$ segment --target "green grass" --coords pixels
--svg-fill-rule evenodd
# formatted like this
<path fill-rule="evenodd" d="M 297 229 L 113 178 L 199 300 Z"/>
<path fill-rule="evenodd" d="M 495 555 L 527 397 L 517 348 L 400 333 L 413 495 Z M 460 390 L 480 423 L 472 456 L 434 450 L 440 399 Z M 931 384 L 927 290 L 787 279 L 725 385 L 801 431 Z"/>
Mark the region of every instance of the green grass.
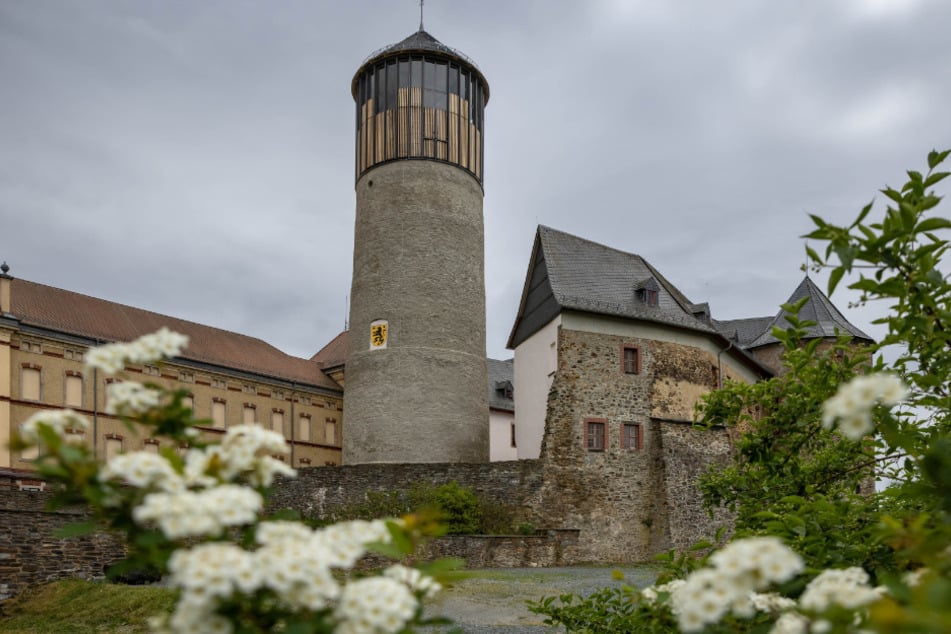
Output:
<path fill-rule="evenodd" d="M 147 620 L 151 616 L 170 612 L 174 604 L 174 592 L 166 588 L 116 585 L 102 582 L 65 580 L 30 589 L 15 599 L 0 606 L 0 633 L 37 634 L 79 634 L 104 633 L 131 634 L 148 631 Z"/>

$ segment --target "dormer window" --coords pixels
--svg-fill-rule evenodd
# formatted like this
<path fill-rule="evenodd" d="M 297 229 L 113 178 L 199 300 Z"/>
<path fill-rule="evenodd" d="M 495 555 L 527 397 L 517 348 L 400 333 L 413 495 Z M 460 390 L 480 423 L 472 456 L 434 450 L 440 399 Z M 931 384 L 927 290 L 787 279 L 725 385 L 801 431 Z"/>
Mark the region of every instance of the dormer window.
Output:
<path fill-rule="evenodd" d="M 635 284 L 634 289 L 637 300 L 649 306 L 658 306 L 659 300 L 659 294 L 660 286 L 654 278 L 650 277 Z"/>
<path fill-rule="evenodd" d="M 513 400 L 513 384 L 509 381 L 500 381 L 496 383 L 496 393 L 499 398 L 503 398 L 509 400 Z"/>

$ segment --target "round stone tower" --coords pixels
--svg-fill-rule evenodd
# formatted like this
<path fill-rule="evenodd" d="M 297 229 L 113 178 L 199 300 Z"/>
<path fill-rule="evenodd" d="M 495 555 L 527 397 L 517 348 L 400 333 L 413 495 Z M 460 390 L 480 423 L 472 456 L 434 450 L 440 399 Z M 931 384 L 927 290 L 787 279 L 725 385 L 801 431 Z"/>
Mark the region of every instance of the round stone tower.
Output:
<path fill-rule="evenodd" d="M 404 40 L 369 56 L 353 77 L 352 93 L 356 103 L 356 220 L 349 328 L 349 349 L 345 372 L 343 463 L 487 462 L 489 458 L 485 315 L 483 200 L 483 113 L 489 94 L 487 81 L 472 61 L 421 29 Z"/>

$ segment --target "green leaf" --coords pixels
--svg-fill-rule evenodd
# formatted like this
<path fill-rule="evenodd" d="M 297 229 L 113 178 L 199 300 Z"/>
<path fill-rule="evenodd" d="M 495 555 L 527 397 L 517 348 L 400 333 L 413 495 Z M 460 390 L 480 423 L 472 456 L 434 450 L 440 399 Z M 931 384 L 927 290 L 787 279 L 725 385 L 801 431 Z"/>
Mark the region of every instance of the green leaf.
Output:
<path fill-rule="evenodd" d="M 856 220 L 852 223 L 851 227 L 856 227 L 861 223 L 871 210 L 875 201 L 873 200 L 866 205 L 861 211 L 859 215 Z"/>
<path fill-rule="evenodd" d="M 928 154 L 928 161 L 929 169 L 934 169 L 938 165 L 945 160 L 945 159 L 951 152 L 951 150 L 947 150 L 940 152 L 933 150 Z"/>
<path fill-rule="evenodd" d="M 830 275 L 828 283 L 828 294 L 831 296 L 839 283 L 845 272 L 845 269 L 841 267 L 836 267 L 838 268 L 833 269 Z"/>
<path fill-rule="evenodd" d="M 915 232 L 924 232 L 933 231 L 941 229 L 951 228 L 951 220 L 939 217 L 931 217 L 933 218 L 928 218 L 920 222 L 915 228 Z"/>

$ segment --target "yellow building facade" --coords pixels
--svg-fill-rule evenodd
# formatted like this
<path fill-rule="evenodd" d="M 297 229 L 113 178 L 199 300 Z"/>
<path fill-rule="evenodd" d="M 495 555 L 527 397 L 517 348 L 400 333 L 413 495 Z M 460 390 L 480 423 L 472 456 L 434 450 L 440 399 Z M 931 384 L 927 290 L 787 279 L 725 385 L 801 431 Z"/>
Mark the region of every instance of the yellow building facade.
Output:
<path fill-rule="evenodd" d="M 288 355 L 259 339 L 11 277 L 6 266 L 0 276 L 0 469 L 30 472 L 37 453 L 13 451 L 8 447 L 12 434 L 27 418 L 44 409 L 71 408 L 89 419 L 90 429 L 77 431 L 102 459 L 123 451 L 159 450 L 159 442 L 138 429 L 130 429 L 115 417 L 106 413 L 108 383 L 117 380 L 128 380 L 184 390 L 204 436 L 211 441 L 231 426 L 251 422 L 282 433 L 291 445 L 291 453 L 282 458 L 295 467 L 340 465 L 343 418 L 342 387 L 322 371 L 319 354 L 308 360 Z M 159 365 L 129 365 L 115 378 L 84 368 L 84 358 L 89 347 L 117 341 L 129 341 L 164 327 L 189 336 L 190 343 L 181 356 Z"/>

